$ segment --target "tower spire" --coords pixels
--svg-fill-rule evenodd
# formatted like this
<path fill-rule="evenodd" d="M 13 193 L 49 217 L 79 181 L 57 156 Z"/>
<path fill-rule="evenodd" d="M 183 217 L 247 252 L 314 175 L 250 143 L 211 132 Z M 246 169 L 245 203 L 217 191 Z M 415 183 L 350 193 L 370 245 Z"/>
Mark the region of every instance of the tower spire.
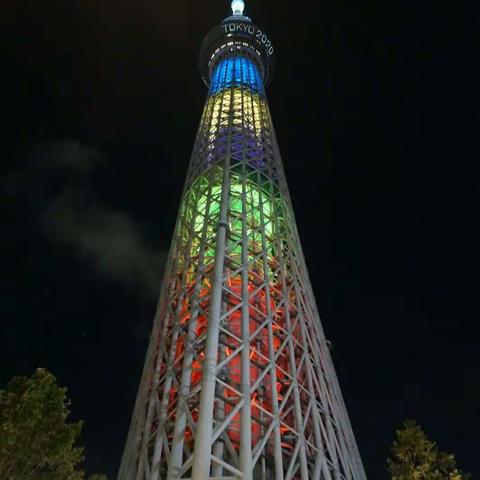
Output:
<path fill-rule="evenodd" d="M 231 7 L 233 15 L 236 15 L 243 16 L 243 12 L 245 7 L 245 5 L 243 0 L 232 0 L 231 5 Z"/>

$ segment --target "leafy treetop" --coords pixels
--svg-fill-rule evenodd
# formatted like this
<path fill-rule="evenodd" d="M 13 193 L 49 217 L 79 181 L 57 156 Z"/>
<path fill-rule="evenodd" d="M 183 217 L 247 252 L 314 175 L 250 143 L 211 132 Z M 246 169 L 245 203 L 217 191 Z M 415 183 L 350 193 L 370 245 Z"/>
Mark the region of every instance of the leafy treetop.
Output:
<path fill-rule="evenodd" d="M 30 377 L 13 377 L 6 390 L 0 390 L 0 478 L 11 480 L 85 480 L 85 472 L 79 468 L 84 459 L 83 448 L 77 447 L 76 442 L 81 432 L 82 422 L 68 423 L 70 402 L 66 394 L 67 390 L 58 386 L 55 377 L 45 369 L 40 368 Z M 95 480 L 107 480 L 101 476 L 94 476 Z"/>
<path fill-rule="evenodd" d="M 435 443 L 429 440 L 421 428 L 415 421 L 407 420 L 403 425 L 396 433 L 396 438 L 391 449 L 391 457 L 388 461 L 388 467 L 392 480 L 467 480 L 469 476 L 459 471 L 456 466 L 456 461 L 454 455 L 445 453 L 440 451 Z"/>

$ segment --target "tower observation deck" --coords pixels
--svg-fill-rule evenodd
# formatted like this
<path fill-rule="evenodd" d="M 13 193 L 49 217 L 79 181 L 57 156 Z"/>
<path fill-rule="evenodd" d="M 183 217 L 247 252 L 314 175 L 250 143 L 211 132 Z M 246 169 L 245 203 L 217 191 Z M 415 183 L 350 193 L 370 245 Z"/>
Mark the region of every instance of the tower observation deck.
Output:
<path fill-rule="evenodd" d="M 332 363 L 307 272 L 265 92 L 274 72 L 275 50 L 268 35 L 243 14 L 243 0 L 232 1 L 232 15 L 213 28 L 204 41 L 200 54 L 200 72 L 209 90 L 193 150 L 136 403 L 117 480 L 206 479 L 279 480 L 366 480 L 365 474 Z"/>

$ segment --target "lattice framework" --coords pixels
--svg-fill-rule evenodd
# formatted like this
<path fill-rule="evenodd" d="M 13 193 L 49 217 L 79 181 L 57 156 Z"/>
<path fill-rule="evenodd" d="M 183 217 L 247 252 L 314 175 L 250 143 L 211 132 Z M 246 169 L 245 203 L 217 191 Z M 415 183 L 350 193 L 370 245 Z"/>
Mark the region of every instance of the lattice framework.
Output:
<path fill-rule="evenodd" d="M 291 204 L 265 94 L 259 60 L 239 44 L 217 59 L 193 152 L 136 405 L 118 480 L 196 479 L 291 479 L 364 480 L 365 476 L 320 322 L 301 249 Z"/>

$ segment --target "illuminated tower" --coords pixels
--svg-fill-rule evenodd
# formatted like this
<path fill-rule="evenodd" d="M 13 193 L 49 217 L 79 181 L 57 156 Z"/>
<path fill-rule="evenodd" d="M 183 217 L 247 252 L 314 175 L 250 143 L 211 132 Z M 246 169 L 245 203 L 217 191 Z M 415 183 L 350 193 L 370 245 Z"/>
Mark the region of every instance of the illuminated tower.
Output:
<path fill-rule="evenodd" d="M 229 479 L 291 479 L 362 480 L 366 478 L 319 319 L 301 248 L 265 92 L 272 75 L 275 50 L 265 32 L 243 15 L 243 0 L 232 1 L 233 14 L 207 34 L 200 55 L 200 69 L 209 90 L 192 155 L 140 387 L 119 474 L 118 480 Z"/>

